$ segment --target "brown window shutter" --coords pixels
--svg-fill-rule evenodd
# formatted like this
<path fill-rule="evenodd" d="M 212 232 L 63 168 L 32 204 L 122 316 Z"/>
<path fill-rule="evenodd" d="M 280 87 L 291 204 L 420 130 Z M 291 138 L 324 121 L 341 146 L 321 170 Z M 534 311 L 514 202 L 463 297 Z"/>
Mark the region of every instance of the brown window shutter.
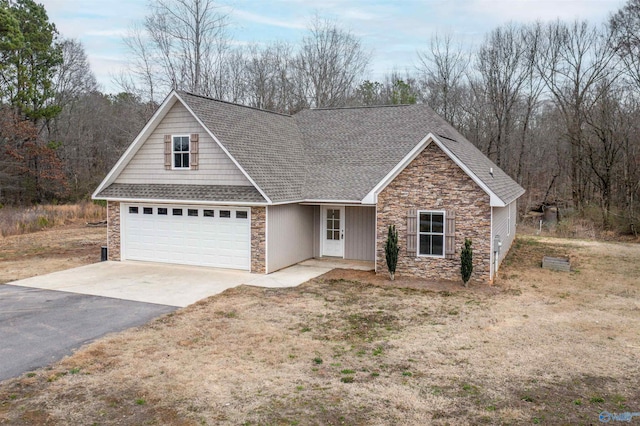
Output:
<path fill-rule="evenodd" d="M 172 161 L 171 162 L 172 148 L 171 146 L 172 142 L 172 137 L 169 133 L 169 135 L 165 134 L 164 137 L 164 151 L 165 169 L 169 170 L 171 169 Z"/>
<path fill-rule="evenodd" d="M 407 242 L 406 246 L 407 248 L 407 255 L 416 257 L 417 253 L 417 213 L 416 209 L 409 209 L 407 215 Z"/>
<path fill-rule="evenodd" d="M 193 170 L 198 170 L 199 166 L 199 134 L 190 134 L 190 148 L 191 152 L 190 153 L 190 168 Z"/>
<path fill-rule="evenodd" d="M 445 212 L 446 217 L 445 222 L 446 222 L 445 231 L 445 257 L 449 259 L 453 259 L 456 257 L 455 236 L 455 213 L 452 209 Z"/>

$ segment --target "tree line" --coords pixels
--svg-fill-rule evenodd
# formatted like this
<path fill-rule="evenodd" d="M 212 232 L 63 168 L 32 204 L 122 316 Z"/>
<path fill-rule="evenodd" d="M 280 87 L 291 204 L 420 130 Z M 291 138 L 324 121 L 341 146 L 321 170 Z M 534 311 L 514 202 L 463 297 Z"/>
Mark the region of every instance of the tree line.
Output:
<path fill-rule="evenodd" d="M 0 0 L 0 171 L 0 203 L 28 203 L 86 197 L 107 172 L 169 91 L 175 88 L 245 105 L 292 114 L 304 108 L 426 103 L 461 132 L 527 190 L 521 210 L 545 203 L 557 203 L 579 215 L 596 211 L 603 226 L 625 229 L 640 225 L 640 136 L 638 118 L 640 109 L 640 0 L 630 0 L 602 26 L 585 21 L 507 24 L 490 31 L 475 50 L 469 52 L 450 34 L 435 34 L 416 56 L 413 68 L 387 74 L 379 81 L 369 78 L 371 55 L 359 38 L 335 22 L 315 16 L 297 44 L 278 42 L 241 46 L 233 43 L 228 30 L 230 18 L 215 0 L 152 0 L 145 20 L 132 27 L 124 41 L 129 51 L 129 69 L 114 77 L 121 93 L 114 95 L 101 93 L 79 41 L 63 38 L 48 19 L 44 7 L 31 0 Z"/>

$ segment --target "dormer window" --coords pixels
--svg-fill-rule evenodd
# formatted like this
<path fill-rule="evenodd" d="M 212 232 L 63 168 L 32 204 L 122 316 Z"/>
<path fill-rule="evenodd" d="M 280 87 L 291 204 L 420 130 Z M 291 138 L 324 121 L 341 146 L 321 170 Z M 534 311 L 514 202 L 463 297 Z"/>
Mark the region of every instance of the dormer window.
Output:
<path fill-rule="evenodd" d="M 190 137 L 183 135 L 173 135 L 172 138 L 172 147 L 173 169 L 190 169 Z"/>

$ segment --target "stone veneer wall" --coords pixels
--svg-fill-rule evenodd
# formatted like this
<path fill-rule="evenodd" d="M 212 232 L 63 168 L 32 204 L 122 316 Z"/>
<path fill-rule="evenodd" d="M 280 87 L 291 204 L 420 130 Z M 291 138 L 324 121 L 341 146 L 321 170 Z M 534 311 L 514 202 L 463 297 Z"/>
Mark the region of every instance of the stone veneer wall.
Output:
<path fill-rule="evenodd" d="M 266 273 L 266 259 L 265 255 L 266 249 L 266 207 L 251 207 L 251 273 Z"/>
<path fill-rule="evenodd" d="M 387 269 L 384 249 L 389 225 L 394 224 L 398 232 L 400 249 L 396 275 L 419 277 L 432 280 L 461 280 L 460 269 L 460 253 L 465 237 L 472 239 L 474 269 L 471 280 L 488 282 L 490 279 L 491 219 L 490 197 L 432 141 L 379 195 L 376 223 L 377 231 L 376 252 L 378 273 L 387 273 Z M 407 255 L 406 246 L 407 214 L 409 209 L 426 210 L 453 210 L 455 214 L 455 234 L 456 256 L 452 259 Z"/>
<path fill-rule="evenodd" d="M 107 201 L 107 236 L 108 260 L 118 261 L 121 260 L 121 238 L 120 215 L 120 202 Z"/>

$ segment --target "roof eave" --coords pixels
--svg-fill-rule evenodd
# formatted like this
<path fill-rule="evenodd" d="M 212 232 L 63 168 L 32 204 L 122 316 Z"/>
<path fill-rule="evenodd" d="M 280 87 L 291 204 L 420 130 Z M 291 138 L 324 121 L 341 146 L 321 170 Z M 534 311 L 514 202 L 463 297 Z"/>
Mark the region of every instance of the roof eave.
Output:
<path fill-rule="evenodd" d="M 176 204 L 199 205 L 223 205 L 262 206 L 270 205 L 265 201 L 261 202 L 251 201 L 242 201 L 238 200 L 234 201 L 223 201 L 201 200 L 177 199 L 146 198 L 132 197 L 134 198 L 120 197 L 106 197 L 97 195 L 92 199 L 126 203 L 143 203 L 166 204 Z"/>

